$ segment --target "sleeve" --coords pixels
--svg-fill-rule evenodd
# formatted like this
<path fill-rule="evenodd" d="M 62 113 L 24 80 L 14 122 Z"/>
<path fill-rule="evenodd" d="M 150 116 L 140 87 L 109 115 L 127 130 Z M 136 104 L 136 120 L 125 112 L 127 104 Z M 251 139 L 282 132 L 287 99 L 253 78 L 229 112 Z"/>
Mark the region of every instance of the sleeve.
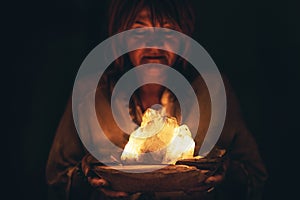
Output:
<path fill-rule="evenodd" d="M 72 114 L 72 103 L 70 99 L 57 129 L 52 146 L 50 151 L 46 168 L 46 180 L 49 187 L 48 195 L 50 199 L 78 199 L 73 196 L 80 197 L 84 197 L 88 194 L 89 186 L 84 180 L 83 176 L 80 172 L 81 168 L 81 160 L 86 153 L 80 140 L 75 127 Z M 80 194 L 74 194 L 80 192 Z M 80 190 L 76 189 L 80 188 Z"/>
<path fill-rule="evenodd" d="M 232 191 L 233 187 L 234 189 L 241 188 L 240 192 L 244 190 L 246 194 L 246 199 L 257 200 L 262 198 L 262 194 L 264 185 L 267 178 L 267 172 L 264 165 L 259 153 L 257 145 L 254 139 L 249 130 L 244 127 L 237 132 L 232 142 L 232 144 L 229 157 L 230 157 L 230 162 L 226 178 L 227 184 L 231 188 L 227 190 L 238 194 L 238 191 Z"/>
<path fill-rule="evenodd" d="M 246 199 L 257 200 L 262 198 L 263 188 L 268 176 L 266 169 L 260 155 L 258 146 L 253 136 L 247 127 L 242 117 L 237 99 L 233 91 L 226 78 L 227 77 L 223 77 L 228 101 L 227 106 L 227 114 L 226 119 L 221 137 L 219 141 L 224 145 L 227 146 L 229 159 L 229 165 L 226 176 L 224 185 L 226 188 L 227 194 L 231 196 L 230 199 Z"/>

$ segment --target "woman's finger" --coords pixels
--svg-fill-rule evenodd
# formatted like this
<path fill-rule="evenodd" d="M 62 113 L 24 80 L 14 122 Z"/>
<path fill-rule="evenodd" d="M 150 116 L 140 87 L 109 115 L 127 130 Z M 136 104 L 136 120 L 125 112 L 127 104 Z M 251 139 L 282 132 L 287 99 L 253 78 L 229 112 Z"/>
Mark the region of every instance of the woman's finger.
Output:
<path fill-rule="evenodd" d="M 96 187 L 107 186 L 108 184 L 109 183 L 105 180 L 101 178 L 96 178 L 88 177 L 88 180 L 90 184 L 92 187 Z"/>
<path fill-rule="evenodd" d="M 128 195 L 128 194 L 124 192 L 114 191 L 108 189 L 102 188 L 99 189 L 107 196 L 112 197 L 127 197 Z"/>
<path fill-rule="evenodd" d="M 196 188 L 191 188 L 186 191 L 186 193 L 200 192 L 204 192 L 210 189 L 211 187 L 212 186 L 204 185 L 203 186 L 195 187 Z"/>
<path fill-rule="evenodd" d="M 205 181 L 205 184 L 208 184 L 213 185 L 221 183 L 224 179 L 224 175 L 223 174 L 219 174 L 217 175 L 212 176 L 208 177 Z"/>

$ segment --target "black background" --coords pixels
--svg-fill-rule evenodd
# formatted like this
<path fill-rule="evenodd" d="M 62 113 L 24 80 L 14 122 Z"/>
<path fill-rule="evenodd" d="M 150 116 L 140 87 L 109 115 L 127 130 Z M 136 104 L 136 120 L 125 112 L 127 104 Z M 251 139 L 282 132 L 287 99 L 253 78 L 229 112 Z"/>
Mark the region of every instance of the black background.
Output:
<path fill-rule="evenodd" d="M 4 126 L 2 146 L 2 169 L 4 188 L 10 199 L 21 197 L 28 199 L 46 199 L 47 189 L 44 176 L 46 161 L 55 131 L 64 110 L 72 89 L 74 79 L 82 61 L 94 47 L 106 38 L 107 1 L 93 0 L 49 0 L 47 1 L 14 1 L 2 6 L 2 33 L 4 33 L 2 46 L 3 54 L 1 79 L 3 90 L 2 96 L 4 115 Z M 270 176 L 265 189 L 264 199 L 272 199 L 277 197 L 290 196 L 294 190 L 291 182 L 286 178 L 295 176 L 294 158 L 290 160 L 286 150 L 297 152 L 297 146 L 292 142 L 297 130 L 292 129 L 293 125 L 298 123 L 292 119 L 297 119 L 296 104 L 296 95 L 298 91 L 296 82 L 299 78 L 299 49 L 300 41 L 299 16 L 297 3 L 269 0 L 255 0 L 249 1 L 229 0 L 225 1 L 209 0 L 194 0 L 197 13 L 197 25 L 195 38 L 209 53 L 221 71 L 227 75 L 239 99 L 245 119 L 249 127 L 257 141 Z"/>

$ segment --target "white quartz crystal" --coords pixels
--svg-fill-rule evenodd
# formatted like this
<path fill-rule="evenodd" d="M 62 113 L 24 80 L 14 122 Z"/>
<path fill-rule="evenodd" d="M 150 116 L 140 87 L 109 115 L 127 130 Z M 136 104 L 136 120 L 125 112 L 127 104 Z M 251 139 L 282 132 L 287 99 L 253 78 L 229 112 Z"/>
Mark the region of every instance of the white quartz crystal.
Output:
<path fill-rule="evenodd" d="M 137 129 L 130 135 L 129 142 L 127 143 L 121 156 L 121 160 L 126 163 L 129 164 L 141 163 L 146 164 L 174 164 L 177 160 L 187 158 L 192 158 L 194 153 L 195 143 L 192 137 L 188 127 L 184 125 L 179 126 L 175 117 L 166 117 L 163 111 L 159 111 L 151 109 L 147 109 L 143 116 L 141 126 Z"/>

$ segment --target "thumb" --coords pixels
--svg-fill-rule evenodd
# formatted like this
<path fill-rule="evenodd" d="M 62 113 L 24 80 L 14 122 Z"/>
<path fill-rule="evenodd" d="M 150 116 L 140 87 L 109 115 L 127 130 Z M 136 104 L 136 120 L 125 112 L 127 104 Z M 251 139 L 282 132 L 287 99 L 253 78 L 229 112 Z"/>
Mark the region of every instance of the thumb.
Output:
<path fill-rule="evenodd" d="M 105 180 L 101 178 L 96 178 L 88 177 L 88 180 L 89 182 L 92 187 L 96 187 L 107 186 L 108 184 L 109 183 Z"/>

